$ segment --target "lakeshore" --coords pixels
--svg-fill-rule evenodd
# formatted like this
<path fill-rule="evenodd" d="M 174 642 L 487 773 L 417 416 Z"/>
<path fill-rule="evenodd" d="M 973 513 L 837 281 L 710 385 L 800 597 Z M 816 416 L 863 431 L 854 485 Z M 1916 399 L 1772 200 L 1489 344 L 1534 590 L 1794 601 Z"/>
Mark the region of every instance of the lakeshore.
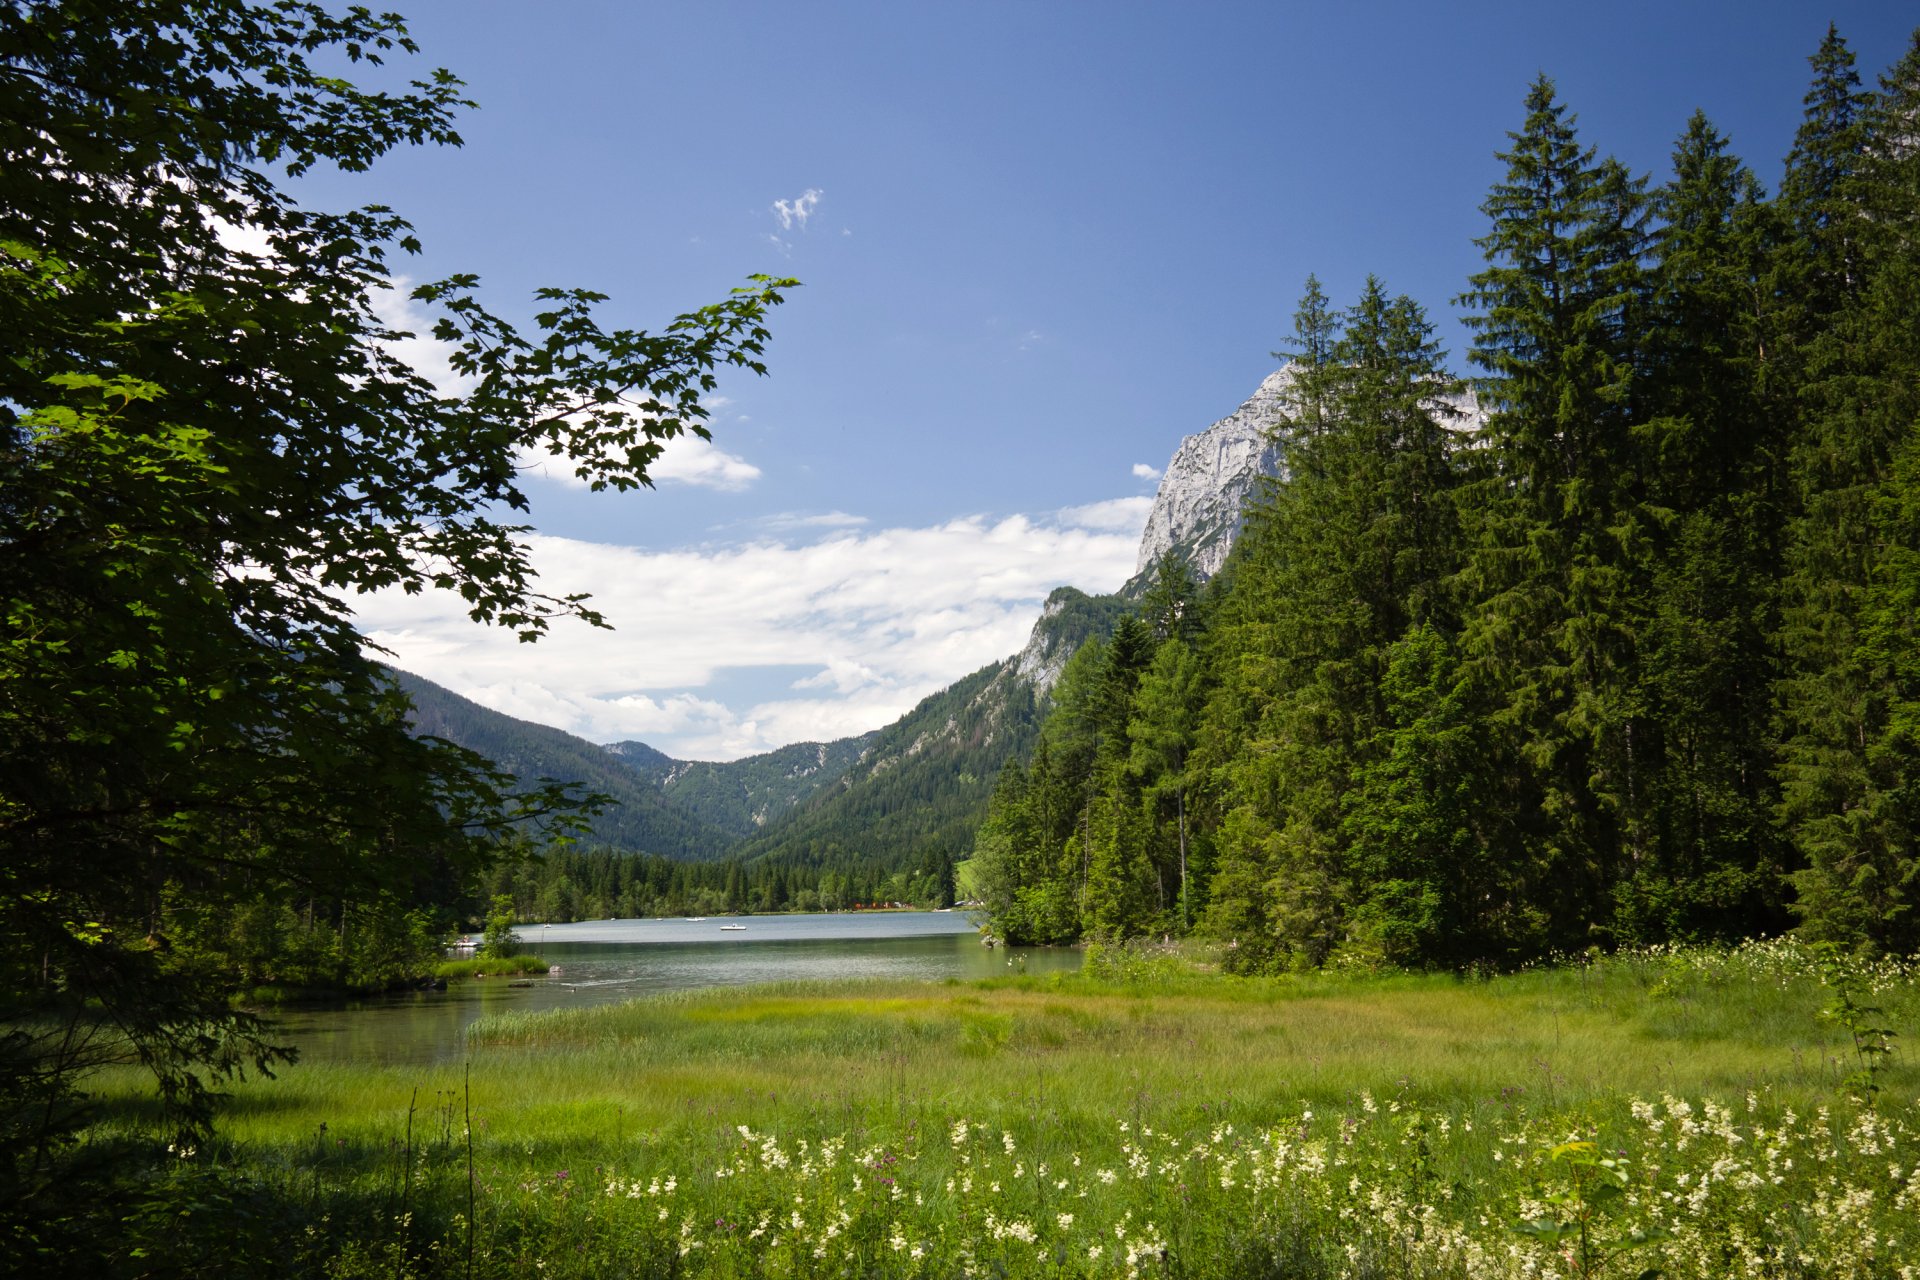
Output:
<path fill-rule="evenodd" d="M 1079 948 L 987 948 L 965 912 L 865 912 L 591 921 L 518 927 L 521 944 L 559 971 L 521 978 L 453 979 L 444 991 L 409 991 L 352 1001 L 332 1007 L 284 1010 L 276 1016 L 309 1059 L 395 1064 L 459 1061 L 466 1051 L 465 1030 L 482 1017 L 511 1013 L 577 1010 L 615 1004 L 642 996 L 789 981 L 977 979 L 1015 973 L 1041 974 L 1077 970 L 1082 957 Z"/>

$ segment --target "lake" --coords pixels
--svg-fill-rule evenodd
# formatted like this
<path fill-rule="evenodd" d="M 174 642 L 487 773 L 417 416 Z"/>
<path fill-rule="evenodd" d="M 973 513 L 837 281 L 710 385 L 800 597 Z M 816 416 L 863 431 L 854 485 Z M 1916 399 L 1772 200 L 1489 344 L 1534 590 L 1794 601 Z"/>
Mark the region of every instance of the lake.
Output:
<path fill-rule="evenodd" d="M 419 992 L 373 998 L 341 1008 L 289 1011 L 278 1018 L 306 1059 L 408 1064 L 459 1060 L 465 1053 L 465 1028 L 481 1016 L 608 1004 L 663 992 L 786 981 L 872 978 L 933 980 L 1078 970 L 1082 953 L 1070 948 L 985 948 L 968 914 L 959 912 L 886 912 L 716 917 L 707 919 L 618 920 L 520 926 L 517 931 L 525 947 L 560 967 L 560 972 L 514 987 L 502 979 L 453 981 L 446 992 Z"/>

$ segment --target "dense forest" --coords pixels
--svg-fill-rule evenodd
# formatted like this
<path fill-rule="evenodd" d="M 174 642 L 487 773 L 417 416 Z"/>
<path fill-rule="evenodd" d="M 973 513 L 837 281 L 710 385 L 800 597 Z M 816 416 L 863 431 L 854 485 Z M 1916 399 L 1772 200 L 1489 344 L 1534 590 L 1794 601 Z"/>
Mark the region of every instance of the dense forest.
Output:
<path fill-rule="evenodd" d="M 565 922 L 584 919 L 822 911 L 901 907 L 946 908 L 955 903 L 955 865 L 952 858 L 934 854 L 908 865 L 871 858 L 841 858 L 823 866 L 781 859 L 692 863 L 661 856 L 613 850 L 609 847 L 548 849 L 543 855 L 502 858 L 489 869 L 483 882 L 486 900 L 510 900 L 513 915 L 522 921 Z"/>
<path fill-rule="evenodd" d="M 1870 91 L 1838 32 L 1817 51 L 1802 124 L 1773 195 L 1703 115 L 1685 124 L 1661 185 L 1586 146 L 1550 80 L 1535 82 L 1485 203 L 1484 266 L 1461 293 L 1484 428 L 1467 429 L 1456 411 L 1461 388 L 1421 307 L 1374 279 L 1342 309 L 1310 278 L 1293 322 L 1290 391 L 1279 431 L 1289 466 L 1253 505 L 1227 567 L 1202 590 L 1177 561 L 1165 563 L 1142 609 L 1072 661 L 1032 754 L 1006 765 L 976 845 L 994 928 L 1022 943 L 1195 931 L 1219 938 L 1240 971 L 1342 963 L 1465 966 L 1629 943 L 1726 939 L 1787 929 L 1864 952 L 1920 950 L 1920 211 L 1920 43 Z"/>
<path fill-rule="evenodd" d="M 827 742 L 793 743 L 759 755 L 728 762 L 677 761 L 641 742 L 620 742 L 606 747 L 622 764 L 659 789 L 666 798 L 737 841 L 759 832 L 837 781 L 862 758 L 878 735 L 877 731 Z"/>

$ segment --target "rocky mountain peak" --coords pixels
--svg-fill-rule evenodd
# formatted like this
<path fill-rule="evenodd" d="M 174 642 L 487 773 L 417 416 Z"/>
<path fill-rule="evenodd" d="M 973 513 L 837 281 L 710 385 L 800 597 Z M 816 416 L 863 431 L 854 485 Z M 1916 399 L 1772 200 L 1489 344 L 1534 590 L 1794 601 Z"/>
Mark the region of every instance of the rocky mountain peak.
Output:
<path fill-rule="evenodd" d="M 1220 570 L 1241 528 L 1245 508 L 1264 478 L 1284 476 L 1286 441 L 1277 432 L 1295 372 L 1287 365 L 1265 377 L 1253 394 L 1232 414 L 1199 433 L 1185 437 L 1165 469 L 1141 539 L 1134 577 L 1122 593 L 1131 597 L 1144 587 L 1157 561 L 1171 548 L 1184 553 L 1197 578 L 1204 580 Z M 1454 430 L 1472 434 L 1483 427 L 1487 418 L 1470 388 L 1434 401 Z"/>
<path fill-rule="evenodd" d="M 1239 530 L 1243 509 L 1262 477 L 1280 474 L 1285 450 L 1273 433 L 1294 374 L 1285 367 L 1270 374 L 1238 409 L 1199 433 L 1185 437 L 1166 467 L 1142 535 L 1135 578 L 1150 571 L 1165 552 L 1176 547 L 1185 552 L 1197 577 L 1206 578 L 1219 570 Z"/>

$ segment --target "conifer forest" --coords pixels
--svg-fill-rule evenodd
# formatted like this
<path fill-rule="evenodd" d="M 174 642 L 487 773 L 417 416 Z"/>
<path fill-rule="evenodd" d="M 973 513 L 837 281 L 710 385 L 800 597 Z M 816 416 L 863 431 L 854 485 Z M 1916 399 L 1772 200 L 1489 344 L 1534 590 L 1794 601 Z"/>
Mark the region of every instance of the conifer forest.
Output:
<path fill-rule="evenodd" d="M 1375 279 L 1354 299 L 1330 300 L 1310 278 L 1292 321 L 1285 474 L 1258 497 L 1224 572 L 1199 588 L 1177 560 L 1162 564 L 1139 612 L 1072 660 L 1037 747 L 1003 771 L 975 852 L 996 929 L 1027 942 L 1197 932 L 1222 941 L 1231 966 L 1250 972 L 1345 962 L 1418 966 L 1500 965 L 1624 944 L 1721 941 L 1788 930 L 1850 950 L 1904 954 L 1920 948 L 1920 174 L 1920 44 L 1870 87 L 1838 32 L 1819 47 L 1784 181 L 1771 193 L 1703 114 L 1685 122 L 1657 181 L 1609 159 L 1544 76 L 1532 86 L 1484 205 L 1483 265 L 1456 298 L 1474 337 L 1460 369 L 1437 347 L 1430 313 Z M 1485 417 L 1466 424 L 1469 387 Z"/>

